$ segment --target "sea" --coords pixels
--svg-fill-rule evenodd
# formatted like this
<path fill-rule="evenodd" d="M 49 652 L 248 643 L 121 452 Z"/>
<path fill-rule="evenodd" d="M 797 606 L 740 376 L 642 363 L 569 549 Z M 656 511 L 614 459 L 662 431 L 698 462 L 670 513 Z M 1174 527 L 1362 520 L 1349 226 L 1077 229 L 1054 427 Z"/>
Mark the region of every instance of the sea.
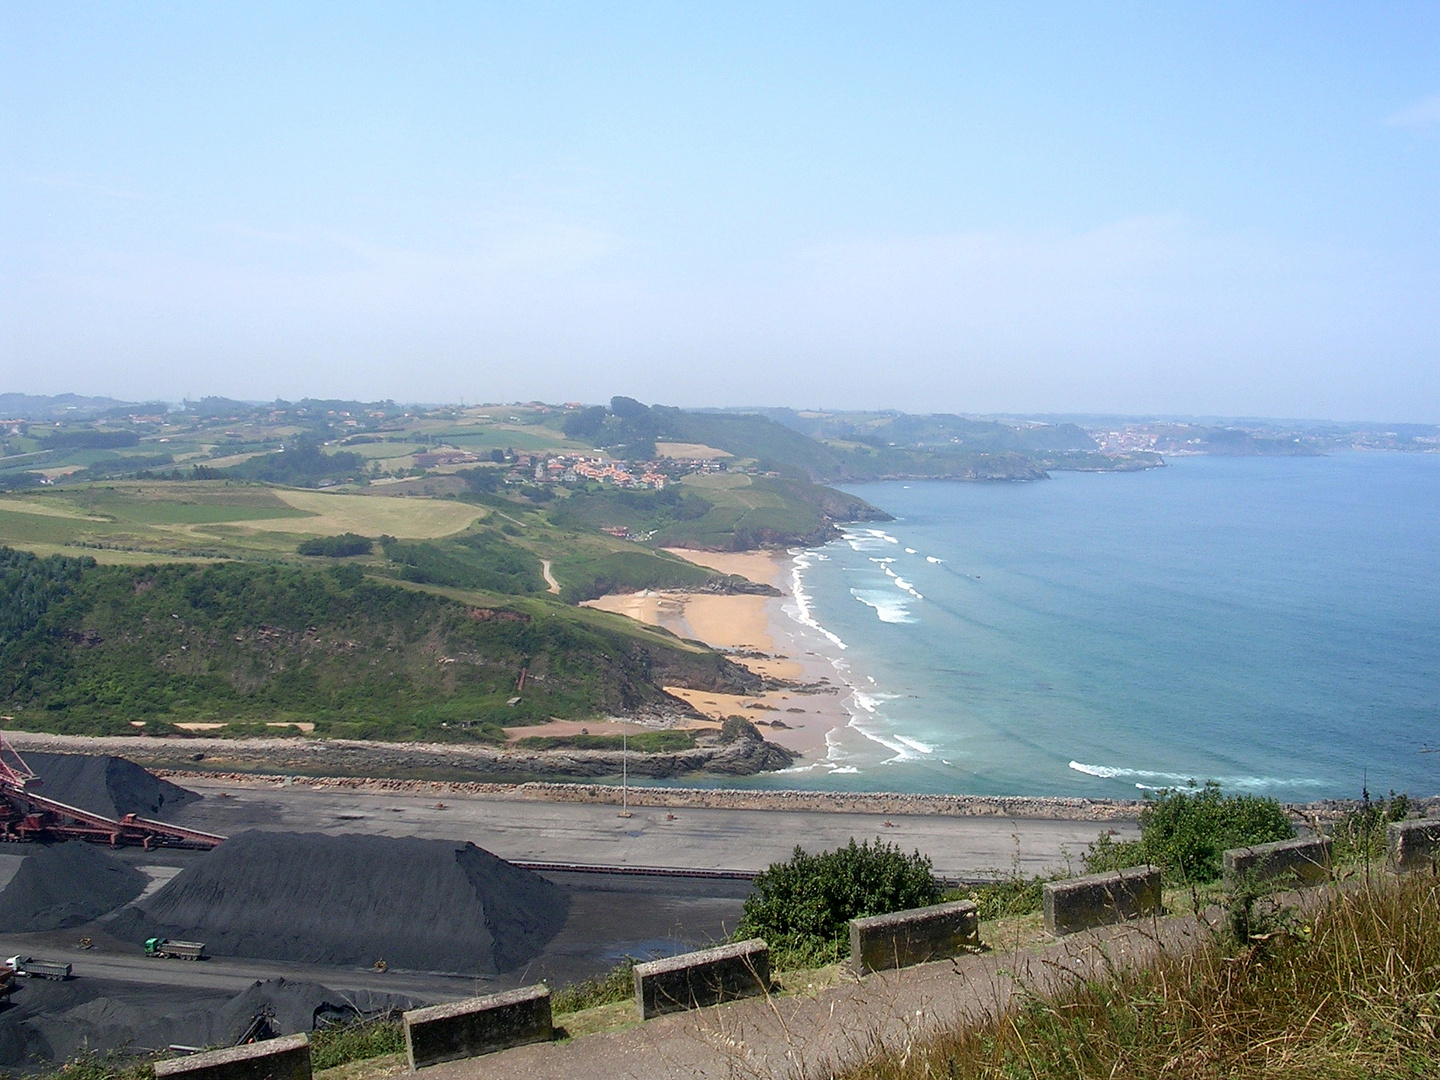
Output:
<path fill-rule="evenodd" d="M 798 647 L 829 665 L 851 720 L 830 734 L 826 754 L 788 771 L 749 779 L 744 786 L 1111 798 L 1214 780 L 1227 790 L 1297 801 L 1402 791 L 1415 795 L 1440 794 L 1440 454 L 1346 453 L 1315 457 L 1269 458 L 1179 457 L 1144 473 L 1058 473 L 1036 483 L 886 482 L 845 488 L 892 515 L 894 521 L 847 526 L 842 539 L 791 554 L 791 592 L 783 610 Z"/>

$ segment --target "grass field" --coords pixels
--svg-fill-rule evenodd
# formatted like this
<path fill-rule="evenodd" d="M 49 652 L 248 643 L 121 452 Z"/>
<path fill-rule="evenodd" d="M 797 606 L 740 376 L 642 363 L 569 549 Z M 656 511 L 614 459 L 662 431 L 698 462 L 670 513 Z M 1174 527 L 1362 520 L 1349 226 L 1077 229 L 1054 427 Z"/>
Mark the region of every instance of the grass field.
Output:
<path fill-rule="evenodd" d="M 275 489 L 277 497 L 296 510 L 312 516 L 302 521 L 266 524 L 270 531 L 323 535 L 354 532 L 370 536 L 389 535 L 404 539 L 432 539 L 457 533 L 490 514 L 488 509 L 454 501 L 425 499 L 405 500 L 346 494 L 333 494 L 293 489 Z"/>
<path fill-rule="evenodd" d="M 105 562 L 133 562 L 132 554 L 155 560 L 224 556 L 293 559 L 299 538 L 353 532 L 372 537 L 386 534 L 409 540 L 429 540 L 458 533 L 493 513 L 490 509 L 449 499 L 387 498 L 376 495 L 331 493 L 217 481 L 187 483 L 117 482 L 0 496 L 0 543 L 48 554 L 85 547 Z"/>
<path fill-rule="evenodd" d="M 699 443 L 692 443 L 657 441 L 656 446 L 657 457 L 677 460 L 698 461 L 731 458 L 735 455 L 726 451 Z"/>

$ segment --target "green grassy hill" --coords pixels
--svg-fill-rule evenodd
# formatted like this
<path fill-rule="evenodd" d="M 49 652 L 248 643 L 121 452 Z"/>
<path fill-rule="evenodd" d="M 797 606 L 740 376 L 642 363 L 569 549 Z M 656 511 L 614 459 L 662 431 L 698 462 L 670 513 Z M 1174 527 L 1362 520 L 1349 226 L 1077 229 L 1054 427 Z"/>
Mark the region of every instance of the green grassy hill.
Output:
<path fill-rule="evenodd" d="M 376 738 L 495 738 L 500 726 L 565 717 L 582 718 L 673 704 L 660 687 L 667 684 L 733 692 L 758 690 L 757 677 L 717 655 L 624 620 L 539 599 L 461 599 L 377 581 L 348 564 L 325 571 L 228 563 L 211 565 L 99 566 L 89 559 L 45 558 L 0 547 L 0 707 L 22 728 L 79 733 L 133 733 L 141 720 L 150 732 L 184 721 L 316 722 L 317 733 Z"/>

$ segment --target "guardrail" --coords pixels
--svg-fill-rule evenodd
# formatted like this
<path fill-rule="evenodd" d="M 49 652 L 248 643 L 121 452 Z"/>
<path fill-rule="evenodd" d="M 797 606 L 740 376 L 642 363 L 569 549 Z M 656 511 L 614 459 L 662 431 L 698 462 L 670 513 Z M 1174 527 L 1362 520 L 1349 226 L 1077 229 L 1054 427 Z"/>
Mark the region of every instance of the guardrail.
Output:
<path fill-rule="evenodd" d="M 506 992 L 407 1011 L 403 1015 L 406 1050 L 410 1071 L 443 1062 L 477 1056 L 554 1038 L 549 988 L 538 984 Z"/>
<path fill-rule="evenodd" d="M 760 938 L 635 965 L 634 972 L 635 999 L 642 1020 L 668 1013 L 698 1008 L 740 998 L 764 994 L 770 990 L 769 946 Z"/>
<path fill-rule="evenodd" d="M 1226 850 L 1223 854 L 1223 874 L 1226 887 L 1232 890 L 1281 880 L 1297 885 L 1314 885 L 1326 880 L 1330 874 L 1332 841 L 1324 836 L 1274 842 Z"/>
<path fill-rule="evenodd" d="M 279 1038 L 157 1062 L 154 1066 L 155 1080 L 312 1080 L 311 1054 L 308 1036 L 303 1033 Z"/>
<path fill-rule="evenodd" d="M 1047 883 L 1043 887 L 1044 924 L 1047 931 L 1058 936 L 1098 926 L 1117 923 L 1144 916 L 1161 914 L 1161 871 L 1157 868 L 1139 867 L 1107 873 L 1089 875 Z"/>

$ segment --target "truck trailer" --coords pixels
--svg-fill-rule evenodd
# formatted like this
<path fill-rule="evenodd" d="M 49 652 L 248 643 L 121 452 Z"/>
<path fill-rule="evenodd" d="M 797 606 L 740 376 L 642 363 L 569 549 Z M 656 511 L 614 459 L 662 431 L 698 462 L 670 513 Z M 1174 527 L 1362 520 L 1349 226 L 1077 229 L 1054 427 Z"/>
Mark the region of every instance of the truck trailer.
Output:
<path fill-rule="evenodd" d="M 60 981 L 70 978 L 72 974 L 71 964 L 46 961 L 17 955 L 9 958 L 7 963 L 14 975 L 43 978 Z"/>
<path fill-rule="evenodd" d="M 169 958 L 189 960 L 204 960 L 205 943 L 174 940 L 158 937 L 151 937 L 144 942 L 145 955 L 154 958 Z"/>

